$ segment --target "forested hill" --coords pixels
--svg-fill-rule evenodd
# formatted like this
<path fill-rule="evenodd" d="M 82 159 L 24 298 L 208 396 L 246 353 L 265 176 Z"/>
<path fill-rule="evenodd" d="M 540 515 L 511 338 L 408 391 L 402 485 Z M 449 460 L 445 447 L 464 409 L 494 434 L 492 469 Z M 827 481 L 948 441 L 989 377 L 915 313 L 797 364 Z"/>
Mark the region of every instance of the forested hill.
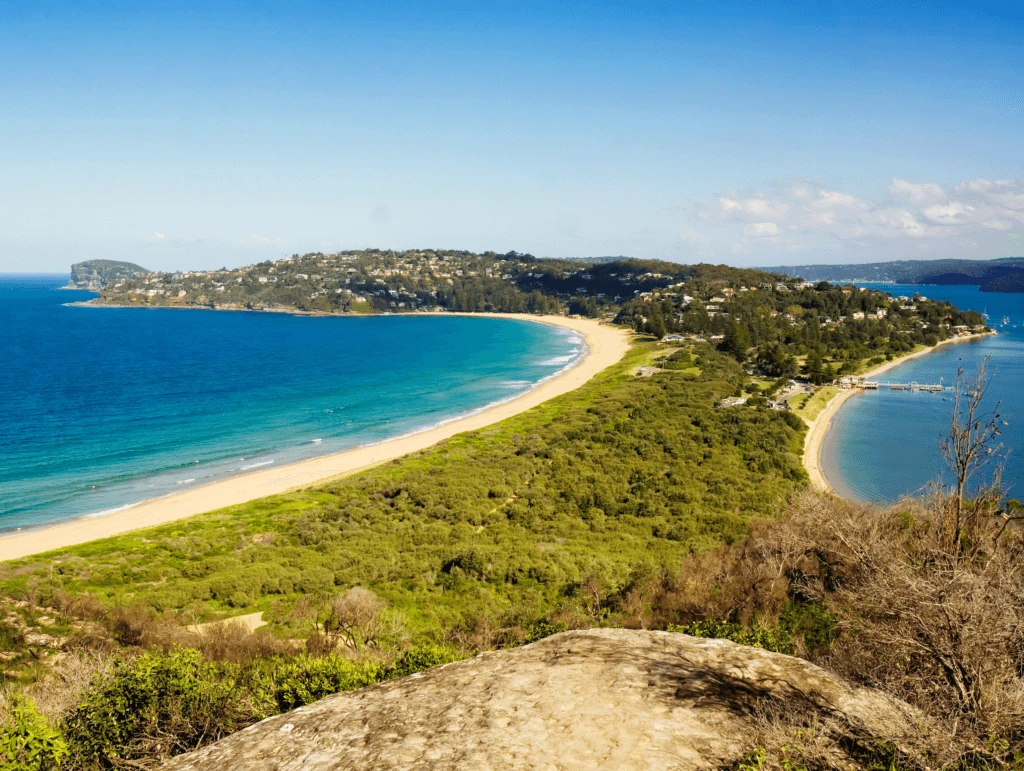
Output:
<path fill-rule="evenodd" d="M 817 284 L 762 271 L 704 264 L 690 265 L 659 261 L 623 259 L 601 261 L 539 259 L 530 255 L 424 250 L 403 252 L 368 250 L 330 254 L 314 253 L 231 270 L 149 274 L 103 287 L 97 302 L 110 304 L 327 313 L 403 313 L 441 311 L 540 313 L 567 313 L 618 321 L 659 339 L 673 333 L 711 342 L 754 371 L 776 380 L 802 373 L 815 383 L 858 371 L 863 361 L 878 356 L 894 356 L 957 334 L 984 328 L 981 316 L 918 297 L 891 298 L 888 294 L 821 282 Z"/>
<path fill-rule="evenodd" d="M 644 293 L 693 280 L 763 282 L 775 280 L 763 272 L 708 265 L 687 266 L 663 261 L 616 259 L 598 261 L 542 259 L 513 252 L 505 254 L 436 250 L 385 251 L 365 250 L 329 254 L 313 253 L 230 270 L 155 274 L 117 281 L 103 289 L 97 302 L 111 304 L 343 313 L 438 311 L 491 312 L 568 312 L 592 316 L 614 316 L 621 304 Z"/>
<path fill-rule="evenodd" d="M 866 362 L 873 365 L 955 335 L 976 333 L 985 329 L 983 316 L 973 311 L 962 311 L 947 302 L 930 300 L 919 295 L 893 297 L 885 292 L 852 286 L 791 281 L 748 285 L 735 281 L 711 281 L 692 279 L 677 290 L 652 290 L 624 303 L 616 320 L 655 337 L 708 340 L 743 364 L 750 374 L 757 372 L 766 377 L 785 379 L 800 374 L 817 385 L 861 371 Z"/>
<path fill-rule="evenodd" d="M 1024 293 L 1024 270 L 1019 270 L 991 279 L 981 286 L 981 291 L 1011 293 Z"/>
<path fill-rule="evenodd" d="M 1017 289 L 1005 289 L 1004 286 L 1019 286 L 1024 284 L 1024 256 L 990 260 L 967 260 L 961 259 L 897 261 L 861 264 L 781 266 L 767 268 L 763 270 L 811 281 L 847 282 L 852 281 L 871 281 L 913 284 L 964 285 L 979 285 L 983 291 L 1021 291 Z M 1006 276 L 1014 277 L 1007 281 Z"/>

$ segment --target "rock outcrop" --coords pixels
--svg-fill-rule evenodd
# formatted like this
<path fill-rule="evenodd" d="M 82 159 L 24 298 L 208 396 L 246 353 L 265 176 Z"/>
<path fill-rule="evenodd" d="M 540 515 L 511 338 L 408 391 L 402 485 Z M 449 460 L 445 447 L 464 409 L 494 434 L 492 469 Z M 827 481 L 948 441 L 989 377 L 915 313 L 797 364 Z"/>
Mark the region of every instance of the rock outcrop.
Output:
<path fill-rule="evenodd" d="M 71 269 L 71 277 L 66 289 L 81 289 L 93 291 L 97 291 L 109 285 L 146 275 L 150 272 L 141 266 L 128 262 L 98 259 L 72 264 Z"/>
<path fill-rule="evenodd" d="M 855 735 L 897 737 L 914 733 L 910 708 L 876 692 L 848 685 L 806 661 L 718 640 L 700 639 L 673 633 L 612 629 L 565 632 L 520 648 L 490 653 L 361 690 L 333 695 L 311 705 L 268 719 L 200 750 L 172 759 L 165 768 L 177 771 L 307 770 L 346 769 L 411 771 L 449 769 L 710 769 L 730 765 L 755 747 L 753 713 L 766 697 L 790 704 L 798 702 L 835 718 Z"/>

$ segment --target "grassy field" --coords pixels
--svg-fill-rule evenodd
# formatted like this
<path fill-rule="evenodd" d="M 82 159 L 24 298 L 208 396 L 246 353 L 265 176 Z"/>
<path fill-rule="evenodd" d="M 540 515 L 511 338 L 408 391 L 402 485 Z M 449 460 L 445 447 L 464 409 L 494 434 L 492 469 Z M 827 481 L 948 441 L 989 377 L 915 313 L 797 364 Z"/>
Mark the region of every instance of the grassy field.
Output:
<path fill-rule="evenodd" d="M 831 399 L 839 393 L 840 389 L 833 386 L 817 387 L 812 394 L 804 393 L 796 395 L 790 399 L 790 405 L 793 412 L 808 422 L 814 421 Z"/>

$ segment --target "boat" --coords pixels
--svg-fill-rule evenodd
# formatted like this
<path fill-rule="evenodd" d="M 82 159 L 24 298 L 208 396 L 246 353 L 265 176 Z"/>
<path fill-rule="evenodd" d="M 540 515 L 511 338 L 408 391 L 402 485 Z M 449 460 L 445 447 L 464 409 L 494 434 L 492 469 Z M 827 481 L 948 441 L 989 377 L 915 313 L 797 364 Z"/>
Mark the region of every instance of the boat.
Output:
<path fill-rule="evenodd" d="M 1003 326 L 1005 326 L 1010 324 L 1010 317 L 1008 316 L 1004 316 L 1001 322 Z"/>

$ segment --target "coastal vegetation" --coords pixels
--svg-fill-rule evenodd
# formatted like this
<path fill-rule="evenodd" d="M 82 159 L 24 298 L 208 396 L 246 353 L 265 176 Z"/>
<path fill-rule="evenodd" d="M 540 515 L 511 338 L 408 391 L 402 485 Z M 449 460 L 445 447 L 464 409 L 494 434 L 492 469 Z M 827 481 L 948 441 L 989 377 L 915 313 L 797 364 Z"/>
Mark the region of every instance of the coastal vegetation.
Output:
<path fill-rule="evenodd" d="M 355 477 L 2 566 L 8 669 L 20 684 L 7 695 L 0 749 L 11 768 L 147 768 L 276 712 L 491 648 L 523 644 L 563 629 L 603 626 L 660 629 L 739 642 L 809 659 L 850 680 L 880 689 L 919 709 L 920 739 L 914 746 L 875 744 L 857 749 L 866 766 L 952 768 L 1013 766 L 1024 737 L 1020 581 L 1024 542 L 1016 525 L 1024 508 L 985 484 L 881 509 L 808 493 L 798 457 L 804 426 L 792 413 L 768 409 L 766 401 L 716 410 L 721 397 L 750 381 L 736 361 L 704 343 L 685 343 L 675 350 L 644 341 L 624 361 L 578 390 L 510 420 Z M 831 768 L 823 742 L 849 732 L 799 704 L 768 702 L 748 760 L 761 768 Z M 993 420 L 963 403 L 964 458 L 990 457 Z M 256 611 L 270 624 L 253 632 L 231 624 L 194 624 Z M 637 367 L 655 364 L 654 377 L 635 377 Z M 961 378 L 962 393 L 978 393 Z"/>
<path fill-rule="evenodd" d="M 775 516 L 805 480 L 799 457 L 803 426 L 792 414 L 764 409 L 719 410 L 718 401 L 740 388 L 746 377 L 736 363 L 705 344 L 669 355 L 658 378 L 636 378 L 629 373 L 655 350 L 650 343 L 636 346 L 627 359 L 580 390 L 490 428 L 458 436 L 427 451 L 345 480 L 70 549 L 57 555 L 18 561 L 0 567 L 0 586 L 9 595 L 47 597 L 56 592 L 86 593 L 109 604 L 140 604 L 156 612 L 177 611 L 193 621 L 258 609 L 293 636 L 308 628 L 309 618 L 295 618 L 294 605 L 329 599 L 340 587 L 367 586 L 403 617 L 405 632 L 414 642 L 453 639 L 490 629 L 494 634 L 527 635 L 530 625 L 576 609 L 581 584 L 615 588 L 646 572 L 675 568 L 686 554 L 745 538 L 751 519 Z"/>
<path fill-rule="evenodd" d="M 652 263 L 610 261 L 561 275 L 559 289 L 543 290 L 556 267 L 535 269 L 507 296 L 478 283 L 482 311 L 538 293 L 552 307 L 616 316 L 642 333 L 625 358 L 579 389 L 510 419 L 357 475 L 152 528 L 0 565 L 0 649 L 7 684 L 0 727 L 0 762 L 15 768 L 147 768 L 285 709 L 486 650 L 523 644 L 562 630 L 600 626 L 661 629 L 734 641 L 805 658 L 912 703 L 923 714 L 922 746 L 876 756 L 910 767 L 1004 764 L 1024 747 L 1016 663 L 1021 659 L 1015 566 L 1024 554 L 1015 525 L 1019 506 L 988 490 L 907 503 L 883 511 L 810 494 L 801 461 L 806 415 L 828 391 L 797 397 L 791 412 L 770 401 L 794 375 L 819 383 L 980 325 L 981 319 L 941 303 L 797 281 L 713 266 L 675 266 L 671 276 Z M 792 768 L 796 752 L 806 768 L 829 766 L 807 738 L 823 728 L 806 712 L 770 704 L 772 717 L 750 748 L 760 767 Z M 576 293 L 573 282 L 594 281 L 630 294 Z M 267 623 L 255 631 L 220 620 L 253 614 Z M 389 290 L 379 310 L 397 308 Z M 100 298 L 113 302 L 127 283 Z"/>
<path fill-rule="evenodd" d="M 7 563 L 0 570 L 9 615 L 8 670 L 34 694 L 60 692 L 47 670 L 70 666 L 46 657 L 59 648 L 59 661 L 103 660 L 86 677 L 68 677 L 76 694 L 57 706 L 41 701 L 51 725 L 59 726 L 72 758 L 83 758 L 72 722 L 86 701 L 110 712 L 114 678 L 141 678 L 135 666 L 171 682 L 205 682 L 219 698 L 255 699 L 243 671 L 179 657 L 182 646 L 195 648 L 204 662 L 251 661 L 260 672 L 301 670 L 297 677 L 325 682 L 315 693 L 362 680 L 335 677 L 320 659 L 370 662 L 382 672 L 406 655 L 428 665 L 432 659 L 416 652 L 438 646 L 454 655 L 524 642 L 567 627 L 634 623 L 645 611 L 635 591 L 657 576 L 674 574 L 688 555 L 746 539 L 754 519 L 775 517 L 805 481 L 799 458 L 803 426 L 793 415 L 764 408 L 720 410 L 717 402 L 741 388 L 746 377 L 736 362 L 703 343 L 667 355 L 657 377 L 639 378 L 630 373 L 666 350 L 649 341 L 636 345 L 627 358 L 577 391 L 493 427 L 457 437 L 425 452 L 347 479 L 36 558 Z M 158 744 L 147 731 L 173 731 L 156 716 L 136 733 L 113 740 L 118 747 L 65 767 L 116 767 L 114 755 L 142 762 L 136 747 L 146 745 L 151 758 L 189 745 Z M 261 610 L 270 627 L 222 646 L 187 631 L 197 622 Z M 277 701 L 259 697 L 259 708 L 217 709 L 226 732 L 258 718 Z M 210 705 L 207 696 L 182 698 L 172 712 Z"/>
<path fill-rule="evenodd" d="M 984 283 L 979 289 L 984 292 L 1017 293 L 1024 293 L 1024 268 L 1011 273 L 1007 273 Z"/>
<path fill-rule="evenodd" d="M 676 291 L 653 290 L 623 304 L 617 320 L 659 337 L 673 333 L 719 341 L 718 347 L 766 378 L 786 378 L 800 376 L 814 384 L 825 384 L 840 376 L 857 374 L 863 369 L 962 333 L 981 331 L 986 327 L 982 315 L 973 311 L 962 311 L 947 302 L 929 300 L 920 296 L 894 298 L 885 292 L 827 284 L 764 282 L 748 285 L 738 276 L 726 282 L 693 278 Z"/>
<path fill-rule="evenodd" d="M 542 313 L 563 312 L 571 302 L 589 313 L 641 290 L 669 283 L 666 274 L 653 275 L 652 266 L 662 267 L 673 275 L 684 268 L 676 264 L 627 261 L 619 271 L 602 265 L 603 280 L 594 281 L 588 262 L 542 259 L 513 252 L 503 254 L 442 250 L 418 250 L 398 251 L 371 249 L 330 254 L 312 253 L 230 270 L 150 274 L 144 277 L 118 282 L 101 291 L 97 303 L 262 310 L 283 310 L 320 313 L 363 313 L 436 311 Z"/>
<path fill-rule="evenodd" d="M 817 284 L 760 271 L 702 264 L 690 265 L 648 260 L 614 259 L 600 262 L 542 259 L 513 252 L 503 254 L 437 250 L 384 251 L 370 250 L 306 254 L 231 270 L 151 274 L 106 285 L 94 302 L 104 304 L 328 313 L 499 312 L 526 313 L 566 313 L 613 320 L 659 339 L 672 334 L 711 342 L 753 372 L 774 379 L 802 376 L 815 385 L 861 371 L 869 360 L 884 361 L 961 333 L 985 328 L 982 315 L 919 296 L 894 298 L 883 292 L 821 282 Z"/>

